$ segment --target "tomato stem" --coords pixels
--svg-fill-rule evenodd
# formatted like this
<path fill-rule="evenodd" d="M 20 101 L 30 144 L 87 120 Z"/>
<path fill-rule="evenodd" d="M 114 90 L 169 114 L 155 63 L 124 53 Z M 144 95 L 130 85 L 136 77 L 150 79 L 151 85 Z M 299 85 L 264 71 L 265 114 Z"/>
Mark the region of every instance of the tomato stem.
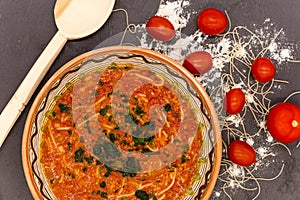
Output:
<path fill-rule="evenodd" d="M 292 127 L 294 127 L 294 128 L 298 126 L 300 124 L 295 120 L 293 120 L 292 123 Z"/>

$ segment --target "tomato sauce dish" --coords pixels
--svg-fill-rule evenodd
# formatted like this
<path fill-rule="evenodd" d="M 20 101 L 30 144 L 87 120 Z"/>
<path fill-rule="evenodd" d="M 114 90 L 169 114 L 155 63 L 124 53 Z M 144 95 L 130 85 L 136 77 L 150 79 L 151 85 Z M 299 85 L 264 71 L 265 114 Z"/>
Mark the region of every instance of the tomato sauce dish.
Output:
<path fill-rule="evenodd" d="M 26 121 L 23 137 L 22 150 L 23 166 L 26 179 L 34 199 L 140 199 L 144 200 L 153 199 L 209 199 L 217 179 L 220 167 L 222 148 L 218 118 L 208 94 L 191 73 L 175 61 L 157 52 L 135 47 L 123 47 L 117 46 L 95 50 L 78 56 L 59 69 L 44 86 L 33 103 Z"/>

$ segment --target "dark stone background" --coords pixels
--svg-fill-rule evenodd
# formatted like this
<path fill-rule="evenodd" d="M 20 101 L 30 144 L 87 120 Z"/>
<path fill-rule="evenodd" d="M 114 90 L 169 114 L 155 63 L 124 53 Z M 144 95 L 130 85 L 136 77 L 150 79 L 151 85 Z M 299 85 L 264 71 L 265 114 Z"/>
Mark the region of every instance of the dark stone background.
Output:
<path fill-rule="evenodd" d="M 53 9 L 55 2 L 54 0 L 8 0 L 0 0 L 0 110 L 2 110 L 30 68 L 56 31 L 57 30 L 53 19 Z M 208 7 L 212 7 L 227 10 L 230 14 L 233 25 L 246 25 L 263 23 L 266 17 L 271 18 L 278 26 L 283 28 L 290 42 L 299 44 L 300 38 L 299 32 L 300 30 L 300 0 L 198 0 L 193 0 L 193 9 L 198 10 Z M 24 125 L 29 109 L 33 101 L 34 96 L 15 125 L 0 151 L 0 200 L 25 200 L 33 199 L 28 188 L 23 173 L 21 157 L 21 142 Z M 286 167 L 283 173 L 277 180 L 270 182 L 261 182 L 262 190 L 259 199 L 270 199 L 277 200 L 281 199 L 290 200 L 300 199 L 300 149 L 295 148 L 296 144 L 289 145 L 292 152 L 292 157 L 285 156 Z M 91 36 L 84 39 L 73 41 L 68 41 L 66 45 L 39 87 L 35 95 L 56 70 L 68 61 L 76 56 L 93 49 L 99 43 L 107 38 L 124 30 L 125 28 L 124 14 L 120 12 L 113 13 L 107 22 L 101 29 Z M 155 14 L 160 0 L 117 0 L 114 8 L 125 8 L 129 14 L 129 22 L 137 24 L 146 22 L 149 17 Z M 299 82 L 300 68 L 300 64 L 289 64 L 289 70 L 285 71 L 281 71 L 279 75 L 281 79 L 289 80 L 292 83 L 283 88 L 280 93 L 273 95 L 274 102 L 282 101 L 289 93 L 296 90 L 300 90 Z M 186 34 L 193 33 L 196 29 L 196 23 L 190 25 L 183 30 Z M 290 99 L 295 103 L 300 105 L 300 100 L 299 95 Z M 295 51 L 296 57 L 300 58 L 300 52 Z M 191 19 L 196 21 L 196 15 L 193 15 Z M 245 200 L 247 195 L 241 194 Z M 270 170 L 277 170 L 270 167 Z M 286 151 L 282 153 L 286 156 Z"/>

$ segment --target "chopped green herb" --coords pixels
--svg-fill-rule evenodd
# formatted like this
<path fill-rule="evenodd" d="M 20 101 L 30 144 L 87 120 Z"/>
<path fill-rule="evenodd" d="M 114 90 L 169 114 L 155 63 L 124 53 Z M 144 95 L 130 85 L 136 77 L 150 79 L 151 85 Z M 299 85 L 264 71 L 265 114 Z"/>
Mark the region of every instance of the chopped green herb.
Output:
<path fill-rule="evenodd" d="M 105 181 L 101 181 L 103 182 L 99 182 L 101 183 L 99 184 L 101 188 L 105 188 L 106 186 L 106 182 Z"/>
<path fill-rule="evenodd" d="M 51 179 L 50 182 L 50 184 L 53 184 L 54 183 L 54 179 Z"/>
<path fill-rule="evenodd" d="M 118 171 L 119 172 L 122 174 L 122 177 L 130 176 L 131 177 L 135 177 L 136 175 L 136 173 L 132 173 L 128 172 Z"/>
<path fill-rule="evenodd" d="M 87 171 L 87 167 L 83 167 L 82 171 L 85 172 Z"/>
<path fill-rule="evenodd" d="M 108 170 L 104 175 L 105 177 L 109 177 L 111 174 L 110 170 L 109 172 Z"/>
<path fill-rule="evenodd" d="M 55 118 L 57 114 L 54 110 L 52 113 L 53 118 L 54 116 Z"/>
<path fill-rule="evenodd" d="M 129 176 L 129 172 L 120 172 L 122 173 L 122 177 L 124 177 Z"/>
<path fill-rule="evenodd" d="M 179 166 L 175 164 L 173 164 L 171 165 L 175 168 L 179 168 Z"/>
<path fill-rule="evenodd" d="M 199 124 L 199 128 L 202 132 L 204 130 L 205 126 L 206 125 L 200 122 Z"/>
<path fill-rule="evenodd" d="M 75 175 L 73 173 L 70 175 L 73 180 L 75 177 Z"/>
<path fill-rule="evenodd" d="M 106 115 L 108 110 L 110 107 L 111 106 L 106 106 L 105 108 L 101 109 L 99 113 L 103 116 L 105 116 Z"/>
<path fill-rule="evenodd" d="M 101 86 L 103 86 L 105 83 L 101 81 L 100 80 L 98 84 Z"/>
<path fill-rule="evenodd" d="M 97 160 L 96 161 L 96 165 L 101 165 L 103 163 L 101 161 Z"/>
<path fill-rule="evenodd" d="M 140 145 L 144 146 L 146 143 L 145 142 L 145 138 L 140 138 L 132 136 L 133 140 L 135 144 L 136 145 Z"/>
<path fill-rule="evenodd" d="M 102 130 L 105 135 L 107 135 L 107 133 L 108 131 L 104 129 L 105 130 Z"/>
<path fill-rule="evenodd" d="M 108 136 L 110 141 L 113 143 L 115 142 L 116 138 L 114 134 L 112 133 L 111 132 Z"/>
<path fill-rule="evenodd" d="M 93 159 L 95 159 L 91 156 L 89 157 L 84 157 L 84 158 L 89 165 L 91 165 L 93 163 Z"/>
<path fill-rule="evenodd" d="M 133 121 L 135 124 L 139 124 L 140 121 L 134 116 L 130 114 L 131 120 L 132 121 L 129 121 L 130 125 Z"/>
<path fill-rule="evenodd" d="M 108 97 L 112 95 L 113 93 L 113 91 L 112 91 L 108 93 L 107 96 Z"/>
<path fill-rule="evenodd" d="M 154 193 L 150 193 L 152 194 L 149 194 L 149 198 L 152 199 L 156 199 L 157 200 L 157 199 Z"/>
<path fill-rule="evenodd" d="M 109 177 L 111 175 L 112 169 L 109 167 L 105 166 L 106 168 L 106 173 L 104 175 L 105 177 Z"/>
<path fill-rule="evenodd" d="M 115 130 L 119 130 L 120 128 L 117 124 L 114 129 Z"/>
<path fill-rule="evenodd" d="M 75 161 L 76 162 L 83 162 L 83 155 L 85 151 L 80 147 L 76 152 L 75 150 L 75 157 L 74 155 Z"/>
<path fill-rule="evenodd" d="M 113 117 L 111 116 L 110 115 L 108 119 L 110 123 L 111 122 L 112 122 Z"/>
<path fill-rule="evenodd" d="M 71 137 L 72 135 L 72 130 L 69 129 L 68 132 Z"/>
<path fill-rule="evenodd" d="M 106 192 L 101 192 L 100 196 L 103 198 L 107 198 L 108 196 Z"/>
<path fill-rule="evenodd" d="M 142 190 L 136 190 L 135 192 L 135 196 L 140 199 L 143 200 L 149 200 L 150 198 L 149 199 L 149 194 L 146 194 L 148 193 Z"/>
<path fill-rule="evenodd" d="M 111 63 L 108 67 L 108 69 L 114 70 L 118 69 L 116 63 Z"/>
<path fill-rule="evenodd" d="M 71 112 L 67 112 L 66 115 L 70 117 L 72 117 L 72 113 Z"/>
<path fill-rule="evenodd" d="M 165 105 L 164 110 L 167 112 L 171 111 L 171 105 L 169 103 Z"/>
<path fill-rule="evenodd" d="M 123 146 L 127 145 L 127 141 L 126 140 L 122 140 L 121 142 L 120 140 L 120 144 Z"/>
<path fill-rule="evenodd" d="M 153 139 L 149 140 L 148 143 L 152 145 L 156 145 L 154 138 L 154 137 L 153 135 Z"/>
<path fill-rule="evenodd" d="M 70 110 L 71 108 L 64 104 L 61 103 L 57 106 L 59 106 L 61 112 L 65 113 L 66 112 Z"/>
<path fill-rule="evenodd" d="M 145 113 L 145 111 L 143 111 L 142 107 L 141 107 L 138 105 L 137 105 L 135 110 L 135 114 L 138 115 L 146 114 Z"/>
<path fill-rule="evenodd" d="M 68 150 L 71 151 L 72 149 L 72 145 L 69 141 L 68 143 Z"/>
<path fill-rule="evenodd" d="M 181 157 L 181 163 L 184 163 L 188 161 L 190 159 L 183 154 Z"/>
<path fill-rule="evenodd" d="M 142 150 L 142 154 L 143 153 L 153 152 L 148 148 L 143 148 Z"/>

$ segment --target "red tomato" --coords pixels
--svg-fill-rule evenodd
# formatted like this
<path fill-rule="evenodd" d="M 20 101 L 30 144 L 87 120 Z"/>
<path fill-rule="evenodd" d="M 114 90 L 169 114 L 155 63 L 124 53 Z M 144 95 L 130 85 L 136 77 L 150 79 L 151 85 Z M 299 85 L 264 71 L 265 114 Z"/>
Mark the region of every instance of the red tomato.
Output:
<path fill-rule="evenodd" d="M 247 167 L 251 165 L 256 162 L 256 154 L 254 150 L 250 145 L 245 142 L 237 140 L 232 142 L 231 142 L 228 148 L 228 157 L 232 162 L 241 166 L 245 166 Z"/>
<path fill-rule="evenodd" d="M 243 108 L 245 103 L 245 95 L 241 89 L 239 88 L 235 88 L 233 89 L 232 89 L 228 92 L 227 92 L 225 96 L 224 107 L 225 111 L 229 114 L 236 114 L 240 112 Z"/>
<path fill-rule="evenodd" d="M 273 137 L 280 142 L 285 143 L 290 143 L 295 141 L 300 138 L 300 108 L 296 105 L 288 102 L 286 103 L 280 103 L 276 105 L 269 111 L 266 124 L 268 130 Z"/>
<path fill-rule="evenodd" d="M 266 58 L 257 58 L 253 63 L 251 68 L 251 72 L 254 78 L 258 81 L 262 83 L 265 83 L 270 81 L 275 77 L 276 71 L 275 65 L 273 63 L 270 59 Z"/>
<path fill-rule="evenodd" d="M 163 17 L 157 16 L 152 16 L 148 21 L 146 25 L 146 29 L 150 36 L 157 40 L 159 40 L 165 42 L 172 40 L 175 36 L 175 31 L 174 27 L 171 22 L 167 19 Z"/>
<path fill-rule="evenodd" d="M 207 8 L 200 13 L 198 17 L 198 28 L 204 33 L 208 35 L 217 35 L 224 32 L 227 27 L 228 24 L 228 20 L 224 13 L 216 9 L 212 8 Z"/>
<path fill-rule="evenodd" d="M 183 66 L 192 73 L 192 74 L 197 75 L 203 74 L 207 72 L 212 68 L 213 64 L 212 56 L 207 52 L 203 51 L 196 51 L 186 56 L 186 57 L 183 63 Z"/>

